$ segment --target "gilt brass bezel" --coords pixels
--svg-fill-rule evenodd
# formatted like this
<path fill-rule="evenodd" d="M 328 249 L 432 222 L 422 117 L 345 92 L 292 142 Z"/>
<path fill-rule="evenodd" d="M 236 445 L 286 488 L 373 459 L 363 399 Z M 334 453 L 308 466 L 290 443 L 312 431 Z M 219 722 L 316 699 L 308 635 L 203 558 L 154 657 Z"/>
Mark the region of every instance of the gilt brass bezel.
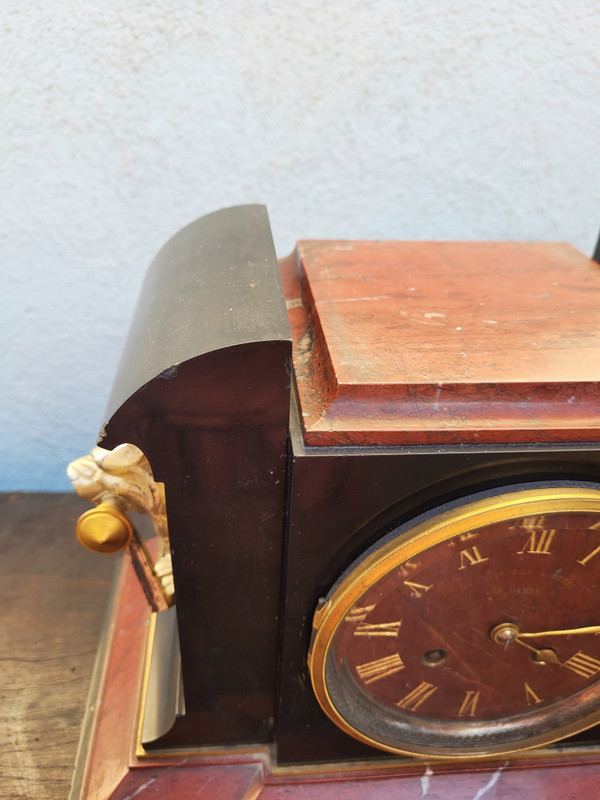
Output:
<path fill-rule="evenodd" d="M 425 748 L 407 747 L 405 742 L 392 747 L 367 735 L 344 717 L 332 700 L 327 686 L 326 665 L 335 634 L 349 611 L 361 596 L 392 570 L 429 549 L 475 529 L 518 518 L 555 513 L 600 513 L 600 490 L 590 487 L 555 486 L 543 488 L 517 489 L 471 501 L 467 498 L 463 504 L 430 517 L 386 540 L 381 546 L 373 548 L 355 562 L 334 586 L 327 597 L 319 603 L 313 618 L 313 634 L 308 656 L 308 664 L 315 696 L 324 712 L 342 731 L 373 747 L 400 755 L 434 758 L 481 759 L 503 754 L 517 753 L 554 742 L 592 727 L 600 721 L 600 708 L 580 719 L 518 742 L 514 747 L 503 743 L 478 751 L 435 746 Z"/>

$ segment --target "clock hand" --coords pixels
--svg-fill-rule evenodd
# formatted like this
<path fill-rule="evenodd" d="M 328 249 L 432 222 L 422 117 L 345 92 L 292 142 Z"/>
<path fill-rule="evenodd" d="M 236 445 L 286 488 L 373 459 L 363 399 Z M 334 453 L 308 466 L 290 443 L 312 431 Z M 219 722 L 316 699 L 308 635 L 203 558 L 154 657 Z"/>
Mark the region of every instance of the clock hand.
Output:
<path fill-rule="evenodd" d="M 507 644 L 512 641 L 543 636 L 576 635 L 574 634 L 600 634 L 600 625 L 582 627 L 567 629 L 552 630 L 533 632 L 522 632 L 517 624 L 506 622 L 495 626 L 490 633 L 491 638 L 498 643 Z"/>
<path fill-rule="evenodd" d="M 563 635 L 586 634 L 600 634 L 600 625 L 596 625 L 594 626 L 590 626 L 577 628 L 557 630 L 543 631 L 527 633 L 519 632 L 516 637 L 520 639 L 527 638 L 531 638 L 541 636 L 554 636 Z"/>
<path fill-rule="evenodd" d="M 561 666 L 562 662 L 558 658 L 554 650 L 547 648 L 539 649 L 531 646 L 525 642 L 522 641 L 520 637 L 516 637 L 514 641 L 523 646 L 534 653 L 534 660 L 538 663 L 549 663 Z"/>
<path fill-rule="evenodd" d="M 501 623 L 493 628 L 490 634 L 492 640 L 505 646 L 514 641 L 534 653 L 533 657 L 536 662 L 542 664 L 549 663 L 561 666 L 562 662 L 558 658 L 554 650 L 547 648 L 540 649 L 533 646 L 522 640 L 519 627 L 513 623 Z"/>

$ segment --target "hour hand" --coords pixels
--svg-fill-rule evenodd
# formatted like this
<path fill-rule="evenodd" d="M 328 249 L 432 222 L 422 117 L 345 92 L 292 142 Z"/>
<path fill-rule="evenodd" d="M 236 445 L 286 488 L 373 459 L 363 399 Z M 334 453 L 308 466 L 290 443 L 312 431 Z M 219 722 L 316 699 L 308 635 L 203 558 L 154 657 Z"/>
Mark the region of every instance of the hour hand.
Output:
<path fill-rule="evenodd" d="M 533 653 L 533 660 L 541 664 L 549 663 L 561 666 L 562 664 L 555 651 L 549 648 L 537 648 L 522 640 L 522 635 L 518 626 L 513 623 L 501 623 L 493 628 L 490 634 L 491 638 L 497 643 L 506 645 L 514 641 L 529 650 Z M 535 636 L 540 634 L 531 634 Z"/>
<path fill-rule="evenodd" d="M 533 658 L 534 661 L 541 664 L 549 663 L 561 666 L 562 664 L 553 648 L 544 648 L 540 649 L 533 647 L 525 642 L 518 636 L 515 641 L 534 653 Z"/>

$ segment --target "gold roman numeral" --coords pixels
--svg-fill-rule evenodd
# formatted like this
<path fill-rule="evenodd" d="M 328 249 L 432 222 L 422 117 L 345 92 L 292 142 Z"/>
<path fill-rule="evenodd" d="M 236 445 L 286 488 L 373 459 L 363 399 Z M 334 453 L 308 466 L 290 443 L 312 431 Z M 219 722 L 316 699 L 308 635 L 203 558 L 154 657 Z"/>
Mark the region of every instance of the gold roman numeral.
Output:
<path fill-rule="evenodd" d="M 585 557 L 582 559 L 576 562 L 582 565 L 585 565 L 600 552 L 600 545 L 599 545 Z"/>
<path fill-rule="evenodd" d="M 354 632 L 354 636 L 366 636 L 370 637 L 374 636 L 397 637 L 399 629 L 403 621 L 375 623 L 360 622 L 355 631 Z"/>
<path fill-rule="evenodd" d="M 467 541 L 478 536 L 478 532 L 468 532 L 463 534 L 462 534 L 458 537 L 459 541 L 464 542 L 462 541 Z"/>
<path fill-rule="evenodd" d="M 458 717 L 469 716 L 473 717 L 475 715 L 476 709 L 480 694 L 480 691 L 466 690 L 465 696 L 458 712 Z"/>
<path fill-rule="evenodd" d="M 400 708 L 411 711 L 414 711 L 432 695 L 437 690 L 437 686 L 427 682 L 423 681 L 414 689 L 399 701 L 395 704 Z"/>
<path fill-rule="evenodd" d="M 543 529 L 545 525 L 545 515 L 539 516 L 524 517 L 520 522 L 519 527 L 526 530 Z"/>
<path fill-rule="evenodd" d="M 460 570 L 464 569 L 468 566 L 474 565 L 486 562 L 486 561 L 490 559 L 482 557 L 477 546 L 473 546 L 473 547 L 460 551 Z"/>
<path fill-rule="evenodd" d="M 517 551 L 520 554 L 528 553 L 535 554 L 551 554 L 550 547 L 556 531 L 555 529 L 549 529 L 547 530 L 532 530 L 531 533 L 526 542 L 521 550 Z"/>
<path fill-rule="evenodd" d="M 526 702 L 528 706 L 542 702 L 542 699 L 537 696 L 533 689 L 529 686 L 527 682 L 524 682 L 524 691 L 525 689 Z"/>
<path fill-rule="evenodd" d="M 398 653 L 380 659 L 356 666 L 356 671 L 359 676 L 366 685 L 391 675 L 399 671 L 405 667 Z"/>
<path fill-rule="evenodd" d="M 600 552 L 600 545 L 590 552 L 587 556 L 582 559 L 576 562 L 582 565 L 585 565 Z M 600 530 L 600 521 L 592 525 L 586 530 Z"/>
<path fill-rule="evenodd" d="M 404 581 L 404 585 L 410 588 L 414 596 L 420 598 L 424 593 L 428 591 L 432 588 L 433 584 L 427 586 L 422 584 L 410 581 Z"/>
<path fill-rule="evenodd" d="M 399 567 L 398 575 L 402 578 L 409 577 L 413 573 L 419 568 L 419 563 L 411 561 L 407 561 Z"/>
<path fill-rule="evenodd" d="M 576 654 L 566 661 L 562 663 L 562 666 L 566 667 L 582 677 L 589 678 L 600 671 L 600 661 L 583 653 L 582 651 L 578 651 Z"/>
<path fill-rule="evenodd" d="M 348 612 L 344 618 L 344 621 L 352 623 L 364 621 L 368 614 L 375 608 L 375 603 L 373 605 L 362 607 L 353 606 Z"/>

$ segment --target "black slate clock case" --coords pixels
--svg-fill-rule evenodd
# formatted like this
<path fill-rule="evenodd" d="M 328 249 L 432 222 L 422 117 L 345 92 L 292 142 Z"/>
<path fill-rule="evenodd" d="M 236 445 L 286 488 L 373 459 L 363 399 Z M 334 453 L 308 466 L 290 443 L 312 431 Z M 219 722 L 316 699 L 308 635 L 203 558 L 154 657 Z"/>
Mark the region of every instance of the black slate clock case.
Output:
<path fill-rule="evenodd" d="M 534 481 L 600 482 L 600 455 L 597 445 L 547 445 L 410 447 L 309 448 L 304 445 L 295 393 L 291 338 L 277 263 L 265 209 L 260 206 L 243 206 L 204 217 L 175 235 L 159 253 L 147 275 L 112 392 L 99 444 L 110 449 L 123 441 L 137 445 L 148 456 L 156 481 L 164 481 L 175 582 L 183 702 L 164 713 L 164 724 L 144 745 L 147 750 L 273 743 L 279 764 L 390 757 L 346 736 L 323 714 L 312 692 L 306 661 L 315 607 L 352 561 L 396 525 L 443 504 L 485 490 Z"/>

